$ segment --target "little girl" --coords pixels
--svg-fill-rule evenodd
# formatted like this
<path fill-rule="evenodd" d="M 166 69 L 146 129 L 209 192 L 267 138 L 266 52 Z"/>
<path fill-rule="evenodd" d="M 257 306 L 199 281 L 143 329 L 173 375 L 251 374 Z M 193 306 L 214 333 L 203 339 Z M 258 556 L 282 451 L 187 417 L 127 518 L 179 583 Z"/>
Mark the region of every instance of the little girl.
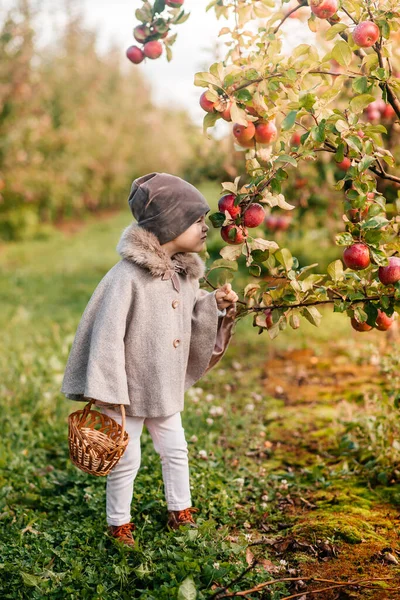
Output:
<path fill-rule="evenodd" d="M 125 228 L 117 247 L 121 260 L 108 271 L 96 288 L 81 318 L 68 360 L 61 391 L 70 399 L 87 402 L 91 397 L 102 411 L 121 424 L 120 403 L 125 406 L 127 431 L 130 439 L 124 454 L 107 477 L 106 494 L 106 513 L 109 533 L 127 545 L 134 546 L 130 513 L 134 481 L 139 468 L 141 455 L 140 440 L 143 424 L 147 427 L 162 464 L 162 473 L 168 512 L 167 526 L 174 529 L 182 525 L 195 526 L 189 481 L 188 450 L 181 419 L 185 392 L 222 358 L 232 335 L 238 297 L 229 283 L 211 293 L 199 288 L 199 280 L 205 273 L 205 264 L 197 254 L 204 249 L 208 228 L 204 218 L 210 209 L 204 197 L 195 187 L 178 177 L 164 173 L 151 173 L 133 181 L 128 202 L 136 222 Z"/>

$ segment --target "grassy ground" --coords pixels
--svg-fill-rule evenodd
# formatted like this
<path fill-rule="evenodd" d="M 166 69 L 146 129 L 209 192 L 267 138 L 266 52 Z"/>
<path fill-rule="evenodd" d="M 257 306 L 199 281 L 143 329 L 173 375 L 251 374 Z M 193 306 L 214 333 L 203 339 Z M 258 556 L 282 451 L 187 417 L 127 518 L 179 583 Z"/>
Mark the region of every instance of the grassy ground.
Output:
<path fill-rule="evenodd" d="M 98 281 L 118 259 L 115 249 L 121 231 L 130 221 L 127 211 L 99 221 L 90 221 L 76 233 L 57 232 L 46 240 L 3 247 L 0 252 L 0 280 L 2 348 L 0 359 L 0 386 L 2 417 L 0 456 L 0 597 L 39 599 L 192 599 L 212 597 L 222 586 L 239 592 L 271 580 L 294 578 L 303 581 L 281 581 L 245 597 L 281 599 L 308 591 L 328 584 L 308 581 L 310 576 L 339 581 L 400 577 L 399 511 L 400 492 L 388 466 L 392 453 L 380 471 L 375 468 L 388 445 L 378 446 L 373 424 L 370 429 L 375 438 L 357 446 L 355 435 L 361 417 L 379 419 L 379 409 L 389 415 L 390 407 L 379 408 L 388 394 L 387 376 L 379 369 L 381 336 L 363 338 L 352 332 L 343 316 L 327 312 L 320 330 L 304 322 L 299 330 L 285 332 L 273 342 L 252 328 L 250 319 L 239 322 L 233 341 L 222 362 L 187 394 L 183 422 L 189 443 L 193 502 L 198 508 L 199 531 L 166 532 L 165 527 L 166 510 L 160 464 L 146 428 L 142 437 L 142 466 L 135 483 L 132 517 L 137 526 L 135 550 L 121 548 L 105 534 L 105 478 L 96 478 L 80 471 L 68 460 L 67 414 L 83 405 L 66 400 L 59 392 L 63 370 L 79 319 Z M 380 600 L 400 598 L 399 590 L 391 579 L 374 583 L 374 589 L 349 586 L 324 592 L 317 597 L 326 600 L 352 598 Z M 394 436 L 397 425 L 387 416 L 383 437 Z M 215 199 L 214 186 L 203 190 Z"/>

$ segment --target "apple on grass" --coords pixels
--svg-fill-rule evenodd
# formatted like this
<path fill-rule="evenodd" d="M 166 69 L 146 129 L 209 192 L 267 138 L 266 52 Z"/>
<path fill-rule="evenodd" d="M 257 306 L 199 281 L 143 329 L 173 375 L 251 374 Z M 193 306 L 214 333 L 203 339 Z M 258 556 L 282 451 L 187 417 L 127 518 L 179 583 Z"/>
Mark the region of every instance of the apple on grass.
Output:
<path fill-rule="evenodd" d="M 350 246 L 344 250 L 343 256 L 343 260 L 346 267 L 355 270 L 362 270 L 368 267 L 370 263 L 370 258 L 369 249 L 367 245 L 363 243 L 355 243 Z"/>
<path fill-rule="evenodd" d="M 390 263 L 386 266 L 379 267 L 378 272 L 378 276 L 380 281 L 385 285 L 393 284 L 400 281 L 400 257 L 393 256 L 388 259 Z"/>
<path fill-rule="evenodd" d="M 234 203 L 236 196 L 233 194 L 226 194 L 219 199 L 218 204 L 218 210 L 223 213 L 226 211 L 230 214 L 232 218 L 236 218 L 241 212 L 241 208 L 239 205 L 235 206 Z"/>
<path fill-rule="evenodd" d="M 137 46 L 134 46 L 134 45 L 129 47 L 126 51 L 126 55 L 131 62 L 135 64 L 139 64 L 140 63 L 144 60 L 145 56 L 142 50 Z"/>
<path fill-rule="evenodd" d="M 355 28 L 353 32 L 353 39 L 355 44 L 360 47 L 369 47 L 376 43 L 379 39 L 380 33 L 379 27 L 374 22 L 370 21 L 361 21 Z"/>
<path fill-rule="evenodd" d="M 234 224 L 229 224 L 221 228 L 221 236 L 223 240 L 229 244 L 239 244 L 243 242 L 247 236 L 247 231 L 243 228 Z M 229 232 L 234 229 L 235 233 L 233 239 L 229 237 Z"/>
<path fill-rule="evenodd" d="M 243 218 L 244 225 L 250 228 L 258 227 L 263 221 L 265 217 L 265 213 L 264 209 L 261 205 L 257 203 L 253 203 L 246 209 L 244 213 Z"/>

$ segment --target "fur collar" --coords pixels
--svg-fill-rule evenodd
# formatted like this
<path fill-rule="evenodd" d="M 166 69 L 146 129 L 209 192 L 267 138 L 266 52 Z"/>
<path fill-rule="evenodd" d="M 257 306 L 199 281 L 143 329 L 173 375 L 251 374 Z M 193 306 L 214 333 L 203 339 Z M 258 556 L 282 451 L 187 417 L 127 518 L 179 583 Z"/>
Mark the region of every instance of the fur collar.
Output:
<path fill-rule="evenodd" d="M 203 277 L 205 270 L 205 265 L 201 258 L 195 253 L 182 252 L 175 254 L 171 259 L 162 247 L 156 235 L 135 223 L 131 223 L 123 232 L 117 246 L 117 250 L 122 257 L 135 263 L 149 270 L 154 277 L 159 277 L 179 266 L 183 268 L 186 272 L 188 277 L 196 279 Z"/>

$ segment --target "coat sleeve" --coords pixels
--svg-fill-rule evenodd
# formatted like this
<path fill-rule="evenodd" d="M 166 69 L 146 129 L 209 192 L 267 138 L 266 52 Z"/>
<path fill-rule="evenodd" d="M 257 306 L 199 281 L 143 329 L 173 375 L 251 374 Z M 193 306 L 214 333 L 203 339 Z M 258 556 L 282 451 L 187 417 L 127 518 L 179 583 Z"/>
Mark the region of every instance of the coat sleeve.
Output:
<path fill-rule="evenodd" d="M 61 390 L 67 397 L 73 400 L 85 400 L 92 398 L 110 404 L 130 405 L 125 364 L 125 349 L 124 338 L 132 301 L 132 280 L 123 269 L 113 268 L 106 275 L 96 288 L 83 314 L 77 330 L 67 363 Z"/>
<path fill-rule="evenodd" d="M 215 296 L 216 291 L 210 292 L 199 288 L 199 283 L 197 282 L 196 296 L 193 310 L 189 356 L 185 380 L 185 391 L 189 388 L 219 362 L 226 350 L 232 337 L 235 320 L 236 310 L 235 305 L 229 308 L 224 316 L 220 316 Z"/>

